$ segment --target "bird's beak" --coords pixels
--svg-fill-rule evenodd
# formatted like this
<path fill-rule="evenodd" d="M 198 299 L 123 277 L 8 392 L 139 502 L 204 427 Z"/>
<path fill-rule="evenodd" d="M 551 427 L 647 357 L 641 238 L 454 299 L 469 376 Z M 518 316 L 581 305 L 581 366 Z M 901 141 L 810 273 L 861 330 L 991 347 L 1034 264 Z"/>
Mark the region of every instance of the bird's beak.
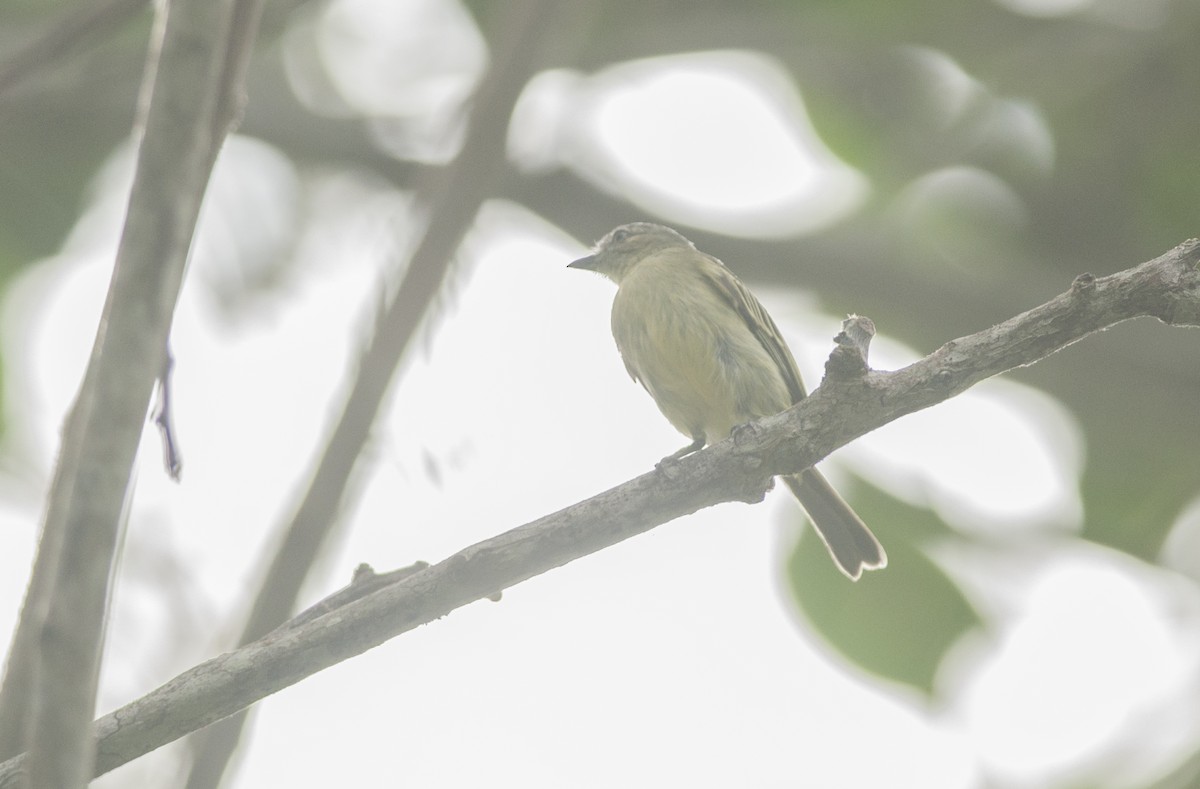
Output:
<path fill-rule="evenodd" d="M 578 259 L 568 264 L 567 268 L 574 268 L 586 270 L 595 271 L 595 260 L 596 256 L 593 254 Z"/>

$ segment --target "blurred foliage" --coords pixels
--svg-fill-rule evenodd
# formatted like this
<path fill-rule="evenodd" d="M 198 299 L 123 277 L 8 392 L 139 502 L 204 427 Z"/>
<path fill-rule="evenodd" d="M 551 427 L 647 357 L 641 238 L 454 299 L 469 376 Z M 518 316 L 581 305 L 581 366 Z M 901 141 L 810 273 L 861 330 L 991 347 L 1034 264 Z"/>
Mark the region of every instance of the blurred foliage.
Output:
<path fill-rule="evenodd" d="M 696 226 L 679 228 L 753 283 L 800 286 L 819 292 L 831 311 L 869 314 L 881 329 L 924 352 L 1047 300 L 1083 271 L 1104 274 L 1141 262 L 1200 232 L 1195 219 L 1200 197 L 1196 115 L 1200 86 L 1193 45 L 1200 30 L 1200 4 L 1186 0 L 1137 3 L 1097 0 L 1059 17 L 1022 16 L 1000 2 L 841 0 L 657 3 L 611 0 L 582 4 L 552 42 L 547 66 L 586 75 L 628 60 L 695 51 L 742 49 L 768 54 L 788 70 L 824 143 L 869 180 L 871 195 L 860 211 L 819 233 L 781 240 L 733 239 Z M 1193 334 L 1142 321 L 1089 339 L 1015 376 L 1057 397 L 1076 415 L 1087 439 L 1084 536 L 1154 562 L 1166 535 L 1183 505 L 1200 491 L 1198 396 L 1200 392 L 1200 345 Z M 143 9 L 102 39 L 57 53 L 0 92 L 0 284 L 63 242 L 100 161 L 130 134 L 150 18 Z M 806 539 L 789 562 L 789 576 L 806 616 L 838 650 L 868 669 L 927 690 L 941 653 L 976 617 L 950 580 L 925 557 L 917 536 L 938 526 L 933 515 L 889 500 L 864 507 L 892 514 L 879 526 L 893 566 L 852 589 L 838 583 L 817 545 Z M 427 160 L 395 153 L 423 147 L 380 144 L 379 123 L 391 120 L 390 135 L 430 133 L 410 118 L 377 118 L 344 102 L 335 112 L 298 97 L 285 65 L 287 44 L 327 6 L 293 2 L 269 5 L 241 133 L 264 140 L 303 168 L 370 172 L 407 191 L 437 168 Z M 496 197 L 515 201 L 586 242 L 625 220 L 654 217 L 621 197 L 619 178 L 588 178 L 588 163 L 564 157 L 560 166 L 527 171 L 511 165 Z M 65 1 L 7 6 L 0 14 L 0 69 L 78 5 Z M 496 3 L 467 3 L 486 38 Z"/>
<path fill-rule="evenodd" d="M 868 671 L 932 694 L 941 657 L 961 636 L 981 622 L 980 617 L 953 582 L 928 558 L 921 546 L 934 535 L 946 532 L 946 526 L 931 522 L 929 512 L 907 506 L 864 484 L 855 490 L 855 505 L 870 522 L 889 553 L 886 571 L 867 573 L 857 584 L 847 584 L 829 560 L 827 549 L 807 526 L 788 561 L 786 577 L 803 614 L 835 650 Z"/>
<path fill-rule="evenodd" d="M 55 51 L 38 52 L 58 25 L 71 18 L 65 3 L 53 8 L 40 8 L 36 16 L 26 8 L 19 21 L 5 20 L 0 40 L 0 104 L 0 150 L 4 159 L 0 171 L 0 285 L 19 269 L 56 250 L 79 216 L 85 190 L 100 164 L 131 131 L 150 18 L 149 13 L 121 14 L 122 25 L 109 37 L 90 46 L 87 37 L 80 42 L 81 50 L 62 57 Z M 25 56 L 31 51 L 51 60 L 38 66 Z M 8 76 L 21 64 L 20 76 Z"/>

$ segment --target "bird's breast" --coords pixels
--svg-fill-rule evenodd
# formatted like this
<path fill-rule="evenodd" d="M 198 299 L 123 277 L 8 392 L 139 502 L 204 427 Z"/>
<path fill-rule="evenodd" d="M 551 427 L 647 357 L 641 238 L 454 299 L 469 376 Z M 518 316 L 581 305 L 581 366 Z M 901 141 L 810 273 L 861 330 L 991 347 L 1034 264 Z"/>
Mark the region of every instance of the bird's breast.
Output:
<path fill-rule="evenodd" d="M 615 341 L 631 375 L 641 381 L 670 422 L 683 434 L 694 437 L 702 434 L 711 442 L 725 438 L 734 425 L 779 412 L 790 404 L 786 385 L 776 365 L 738 314 L 698 275 L 689 278 L 685 272 L 635 270 L 621 284 L 613 304 L 612 325 Z"/>

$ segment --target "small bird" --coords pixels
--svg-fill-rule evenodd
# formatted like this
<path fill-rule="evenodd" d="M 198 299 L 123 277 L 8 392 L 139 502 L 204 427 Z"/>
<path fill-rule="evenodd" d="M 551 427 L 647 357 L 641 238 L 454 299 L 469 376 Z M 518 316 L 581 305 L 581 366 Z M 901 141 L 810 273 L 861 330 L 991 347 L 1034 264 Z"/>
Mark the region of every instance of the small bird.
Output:
<path fill-rule="evenodd" d="M 721 261 L 700 251 L 680 233 L 659 224 L 640 222 L 615 227 L 598 243 L 591 254 L 570 263 L 568 267 L 598 272 L 618 285 L 611 316 L 614 339 L 629 374 L 647 390 L 670 423 L 693 442 L 663 460 L 676 460 L 726 438 L 736 426 L 780 412 L 807 396 L 793 356 L 764 307 Z M 806 511 L 841 572 L 856 581 L 864 570 L 886 567 L 886 554 L 870 530 L 816 469 L 782 477 Z"/>

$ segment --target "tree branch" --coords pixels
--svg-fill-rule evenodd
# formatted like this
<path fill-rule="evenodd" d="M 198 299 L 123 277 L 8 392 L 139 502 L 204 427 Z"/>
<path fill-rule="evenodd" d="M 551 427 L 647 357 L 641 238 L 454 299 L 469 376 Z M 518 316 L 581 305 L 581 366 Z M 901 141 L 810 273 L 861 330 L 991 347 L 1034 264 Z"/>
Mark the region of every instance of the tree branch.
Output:
<path fill-rule="evenodd" d="M 844 444 L 899 417 L 941 402 L 1000 372 L 1033 363 L 1097 331 L 1130 318 L 1149 315 L 1173 326 L 1200 327 L 1200 241 L 1191 240 L 1154 260 L 1102 279 L 1081 274 L 1067 291 L 1043 305 L 986 330 L 947 343 L 925 359 L 895 372 L 870 372 L 865 363 L 864 320 L 854 318 L 846 338 L 840 340 L 821 386 L 793 408 L 736 432 L 732 438 L 674 464 L 670 475 L 653 471 L 585 501 L 469 547 L 439 563 L 309 621 L 275 631 L 252 644 L 196 666 L 151 693 L 100 719 L 94 727 L 99 740 L 97 771 L 102 773 L 237 711 L 312 674 L 469 603 L 696 510 L 725 501 L 758 501 L 775 475 L 809 467 Z M 0 789 L 14 786 L 25 756 L 0 764 Z"/>
<path fill-rule="evenodd" d="M 145 69 L 144 88 L 149 98 L 138 124 L 144 126 L 127 213 L 107 299 L 84 381 L 68 418 L 29 590 L 12 646 L 0 700 L 1 748 L 30 748 L 29 780 L 39 787 L 82 787 L 93 771 L 91 730 L 112 567 L 117 555 L 132 466 L 145 421 L 152 386 L 162 369 L 168 336 L 205 185 L 229 124 L 230 96 L 241 89 L 225 80 L 240 79 L 245 54 L 237 58 L 228 41 L 248 49 L 253 30 L 231 31 L 231 2 L 176 0 L 163 10 Z"/>
<path fill-rule="evenodd" d="M 1152 317 L 1172 326 L 1200 327 L 1200 240 L 1191 239 L 1161 256 L 1133 268 L 1101 278 L 1081 273 L 1067 291 L 1046 303 L 978 333 L 950 341 L 920 361 L 894 372 L 870 372 L 860 378 L 829 377 L 805 402 L 805 420 L 772 417 L 759 423 L 765 428 L 772 428 L 769 441 L 746 449 L 764 454 L 767 467 L 774 473 L 784 473 L 806 467 L 838 447 L 900 417 L 939 403 L 996 374 L 1034 363 L 1098 331 L 1134 317 Z M 812 443 L 829 448 L 814 460 L 798 448 L 801 443 Z"/>

